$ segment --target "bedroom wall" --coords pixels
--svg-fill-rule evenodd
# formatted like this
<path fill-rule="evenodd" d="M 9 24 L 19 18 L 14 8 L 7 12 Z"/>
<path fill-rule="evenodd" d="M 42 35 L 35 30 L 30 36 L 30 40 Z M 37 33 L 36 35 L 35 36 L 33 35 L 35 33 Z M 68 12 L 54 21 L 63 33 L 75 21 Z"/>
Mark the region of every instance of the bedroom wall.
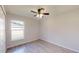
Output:
<path fill-rule="evenodd" d="M 79 9 L 74 9 L 76 10 L 66 12 L 59 14 L 54 13 L 57 11 L 54 11 L 53 13 L 53 10 L 52 10 L 53 14 L 49 16 L 47 17 L 49 18 L 43 18 L 45 19 L 41 20 L 41 39 L 49 42 L 55 44 L 59 46 L 61 46 L 68 49 L 78 52 L 79 52 Z"/>
<path fill-rule="evenodd" d="M 15 15 L 8 13 L 7 12 L 6 21 L 6 32 L 7 44 L 7 48 L 8 48 L 22 44 L 36 40 L 39 38 L 39 21 L 33 18 L 26 17 Z M 19 20 L 24 21 L 25 26 L 25 30 L 24 35 L 25 33 L 24 38 L 23 40 L 19 40 L 11 41 L 11 37 L 10 26 L 10 20 Z"/>

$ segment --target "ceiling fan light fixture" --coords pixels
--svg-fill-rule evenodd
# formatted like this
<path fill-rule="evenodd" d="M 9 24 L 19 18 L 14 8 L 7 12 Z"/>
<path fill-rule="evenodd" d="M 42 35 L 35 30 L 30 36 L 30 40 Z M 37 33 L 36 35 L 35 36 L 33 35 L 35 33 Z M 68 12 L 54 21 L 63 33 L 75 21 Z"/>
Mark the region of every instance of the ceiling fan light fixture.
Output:
<path fill-rule="evenodd" d="M 43 14 L 39 14 L 40 16 L 38 17 L 42 18 L 43 16 Z"/>
<path fill-rule="evenodd" d="M 42 18 L 43 16 L 43 14 L 37 14 L 37 16 L 35 17 Z"/>

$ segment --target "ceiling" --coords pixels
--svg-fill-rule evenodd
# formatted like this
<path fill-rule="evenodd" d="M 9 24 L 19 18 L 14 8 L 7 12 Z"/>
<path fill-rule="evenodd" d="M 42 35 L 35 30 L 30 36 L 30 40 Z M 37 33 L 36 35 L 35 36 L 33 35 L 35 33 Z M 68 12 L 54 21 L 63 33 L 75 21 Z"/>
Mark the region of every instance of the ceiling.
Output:
<path fill-rule="evenodd" d="M 79 9 L 79 6 L 77 5 L 57 5 L 59 6 L 55 6 L 55 9 L 57 14 L 64 13 L 69 11 L 69 12 L 73 10 Z"/>
<path fill-rule="evenodd" d="M 19 15 L 24 16 L 30 16 L 31 14 L 30 10 L 35 10 L 41 6 L 39 6 L 27 5 L 8 5 L 4 6 L 7 14 L 8 13 Z"/>
<path fill-rule="evenodd" d="M 53 9 L 54 10 L 56 14 L 61 13 L 62 13 L 76 9 L 79 9 L 79 6 L 73 5 L 5 5 L 4 8 L 5 6 L 6 13 L 10 13 L 23 16 L 34 16 L 32 15 L 34 14 L 29 11 L 34 10 L 36 11 L 37 9 L 42 7 L 46 9 L 48 13 L 49 11 L 50 14 L 53 13 Z"/>

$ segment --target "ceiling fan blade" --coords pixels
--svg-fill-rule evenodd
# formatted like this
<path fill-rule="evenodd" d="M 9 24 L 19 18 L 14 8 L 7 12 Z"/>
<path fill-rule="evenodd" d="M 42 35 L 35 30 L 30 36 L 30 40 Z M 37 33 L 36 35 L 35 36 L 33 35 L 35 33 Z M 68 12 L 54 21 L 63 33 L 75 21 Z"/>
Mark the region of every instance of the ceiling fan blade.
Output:
<path fill-rule="evenodd" d="M 49 13 L 42 13 L 45 15 L 49 15 Z"/>
<path fill-rule="evenodd" d="M 36 13 L 38 13 L 32 10 L 31 11 L 31 12 Z"/>

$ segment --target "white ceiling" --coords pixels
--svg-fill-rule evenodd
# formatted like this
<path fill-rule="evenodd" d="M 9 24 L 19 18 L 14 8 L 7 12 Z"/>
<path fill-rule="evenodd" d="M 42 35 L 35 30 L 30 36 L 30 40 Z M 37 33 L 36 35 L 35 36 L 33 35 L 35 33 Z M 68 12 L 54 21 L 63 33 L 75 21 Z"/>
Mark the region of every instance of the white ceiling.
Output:
<path fill-rule="evenodd" d="M 53 10 L 57 12 L 55 13 L 62 13 L 76 9 L 79 9 L 79 6 L 74 5 L 76 6 L 70 5 L 71 6 L 67 5 L 43 5 L 45 6 L 41 5 L 6 5 L 4 6 L 7 13 L 10 13 L 23 16 L 33 16 L 33 13 L 30 12 L 30 10 L 35 10 L 36 12 L 37 9 L 42 7 L 46 9 L 48 11 L 46 12 L 52 13 L 53 11 Z"/>
<path fill-rule="evenodd" d="M 41 6 L 39 6 L 27 5 L 6 5 L 5 7 L 6 13 L 10 13 L 18 15 L 25 16 L 32 14 L 31 13 L 30 11 L 33 10 L 35 10 Z"/>
<path fill-rule="evenodd" d="M 56 13 L 59 14 L 57 13 L 62 13 L 74 10 L 79 9 L 79 6 L 77 5 L 58 5 L 60 6 L 55 6 Z"/>

